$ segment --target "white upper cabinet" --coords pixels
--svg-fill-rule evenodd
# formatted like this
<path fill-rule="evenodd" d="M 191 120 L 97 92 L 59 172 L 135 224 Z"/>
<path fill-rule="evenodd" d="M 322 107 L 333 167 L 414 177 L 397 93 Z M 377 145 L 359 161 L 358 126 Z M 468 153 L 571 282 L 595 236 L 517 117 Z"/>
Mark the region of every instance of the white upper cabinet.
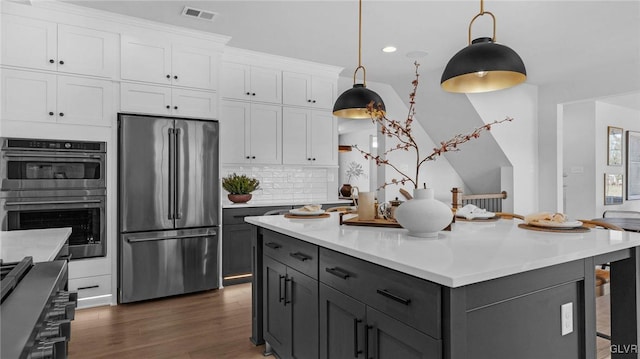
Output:
<path fill-rule="evenodd" d="M 283 164 L 300 165 L 337 165 L 337 120 L 329 111 L 320 111 L 301 108 L 283 108 Z"/>
<path fill-rule="evenodd" d="M 118 34 L 80 27 L 58 24 L 50 22 L 10 15 L 2 15 L 2 64 L 12 66 L 61 72 L 110 78 L 116 75 Z"/>
<path fill-rule="evenodd" d="M 282 75 L 283 87 L 283 104 L 287 105 L 311 107 L 321 109 L 332 109 L 335 101 L 336 84 L 336 80 L 308 74 L 284 71 Z"/>
<path fill-rule="evenodd" d="M 162 86 L 128 83 L 121 83 L 121 111 L 152 114 L 182 116 L 208 119 L 212 119 L 217 117 L 217 96 L 215 92 L 210 92 Z"/>
<path fill-rule="evenodd" d="M 282 164 L 282 106 L 223 100 L 220 113 L 220 133 L 221 163 L 226 164 Z"/>
<path fill-rule="evenodd" d="M 223 62 L 221 74 L 221 94 L 223 98 L 282 104 L 282 74 L 281 70 L 231 62 Z"/>
<path fill-rule="evenodd" d="M 167 85 L 179 86 L 211 90 L 217 90 L 217 67 L 219 52 L 210 49 L 214 46 L 189 39 L 179 39 L 160 34 L 129 34 L 122 35 L 121 48 L 122 55 L 121 68 L 121 76 L 123 80 L 139 81 Z"/>
<path fill-rule="evenodd" d="M 2 90 L 2 120 L 59 123 L 87 125 L 110 126 L 115 114 L 113 101 L 114 87 L 112 81 L 70 76 L 66 76 L 37 72 L 3 69 L 1 74 Z"/>

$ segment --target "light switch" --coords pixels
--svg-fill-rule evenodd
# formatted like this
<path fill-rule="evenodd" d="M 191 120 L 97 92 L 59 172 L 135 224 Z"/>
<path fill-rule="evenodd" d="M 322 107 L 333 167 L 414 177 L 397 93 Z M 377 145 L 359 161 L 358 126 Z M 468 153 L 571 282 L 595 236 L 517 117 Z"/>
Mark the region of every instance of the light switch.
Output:
<path fill-rule="evenodd" d="M 561 330 L 563 336 L 569 334 L 573 332 L 573 302 L 562 304 L 561 309 Z"/>

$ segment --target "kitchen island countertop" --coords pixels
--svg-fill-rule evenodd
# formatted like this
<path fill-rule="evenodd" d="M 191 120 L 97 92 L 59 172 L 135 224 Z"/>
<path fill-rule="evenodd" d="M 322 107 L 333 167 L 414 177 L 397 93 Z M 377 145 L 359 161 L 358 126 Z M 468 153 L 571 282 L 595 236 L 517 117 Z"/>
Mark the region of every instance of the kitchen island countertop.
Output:
<path fill-rule="evenodd" d="M 246 222 L 339 252 L 449 287 L 453 288 L 467 285 L 611 252 L 640 246 L 640 234 L 636 233 L 593 229 L 585 233 L 555 233 L 526 230 L 518 227 L 519 220 L 500 220 L 496 222 L 457 222 L 452 225 L 452 231 L 441 231 L 437 239 L 422 239 L 409 237 L 404 229 L 340 225 L 338 214 L 334 213 L 328 218 L 304 219 L 290 219 L 280 216 L 246 217 Z"/>
<path fill-rule="evenodd" d="M 337 204 L 351 205 L 353 201 L 349 200 L 341 199 L 330 201 L 312 201 L 314 202 L 306 201 L 250 201 L 246 203 L 233 203 L 227 200 L 223 199 L 222 204 L 222 209 L 239 208 L 261 207 L 280 206 L 301 206 L 311 204 L 322 204 L 324 209 L 327 206 L 323 206 L 330 203 L 332 205 Z"/>
<path fill-rule="evenodd" d="M 0 258 L 5 263 L 17 262 L 28 256 L 33 257 L 34 263 L 54 260 L 66 242 L 72 232 L 71 228 L 66 227 L 64 228 L 38 229 L 26 230 L 4 231 L 0 231 Z"/>

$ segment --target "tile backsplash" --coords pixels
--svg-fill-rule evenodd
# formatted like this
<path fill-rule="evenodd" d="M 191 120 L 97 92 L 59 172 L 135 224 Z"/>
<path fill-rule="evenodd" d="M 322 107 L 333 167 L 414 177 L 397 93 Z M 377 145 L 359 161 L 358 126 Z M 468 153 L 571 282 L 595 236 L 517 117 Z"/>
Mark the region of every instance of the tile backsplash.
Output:
<path fill-rule="evenodd" d="M 326 167 L 261 166 L 221 166 L 221 176 L 224 177 L 232 173 L 242 174 L 257 178 L 260 182 L 260 189 L 253 192 L 252 203 L 285 202 L 306 202 L 311 203 L 331 201 L 337 199 L 338 185 L 338 168 Z M 227 192 L 223 190 L 223 198 L 226 199 Z"/>

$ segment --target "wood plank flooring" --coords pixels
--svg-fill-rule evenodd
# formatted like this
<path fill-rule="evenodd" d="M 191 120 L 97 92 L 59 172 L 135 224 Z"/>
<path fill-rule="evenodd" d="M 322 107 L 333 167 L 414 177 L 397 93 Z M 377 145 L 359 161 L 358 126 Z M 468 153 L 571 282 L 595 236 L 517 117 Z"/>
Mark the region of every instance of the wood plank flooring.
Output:
<path fill-rule="evenodd" d="M 263 358 L 262 354 L 264 346 L 254 346 L 249 339 L 251 332 L 251 287 L 249 283 L 227 287 L 223 289 L 144 302 L 78 310 L 72 325 L 72 337 L 69 343 L 69 358 L 117 358 L 121 359 L 136 358 L 146 358 L 199 359 L 203 358 L 238 359 L 254 359 Z"/>
<path fill-rule="evenodd" d="M 72 323 L 72 338 L 69 344 L 69 359 L 90 358 L 114 358 L 125 359 L 142 358 L 165 359 L 261 359 L 264 346 L 253 346 L 249 339 L 251 331 L 251 284 L 247 283 L 206 292 L 138 303 L 92 308 L 77 311 L 75 319 Z M 597 316 L 597 329 L 609 335 L 609 295 L 596 298 Z M 598 359 L 610 359 L 609 341 L 597 338 Z"/>

